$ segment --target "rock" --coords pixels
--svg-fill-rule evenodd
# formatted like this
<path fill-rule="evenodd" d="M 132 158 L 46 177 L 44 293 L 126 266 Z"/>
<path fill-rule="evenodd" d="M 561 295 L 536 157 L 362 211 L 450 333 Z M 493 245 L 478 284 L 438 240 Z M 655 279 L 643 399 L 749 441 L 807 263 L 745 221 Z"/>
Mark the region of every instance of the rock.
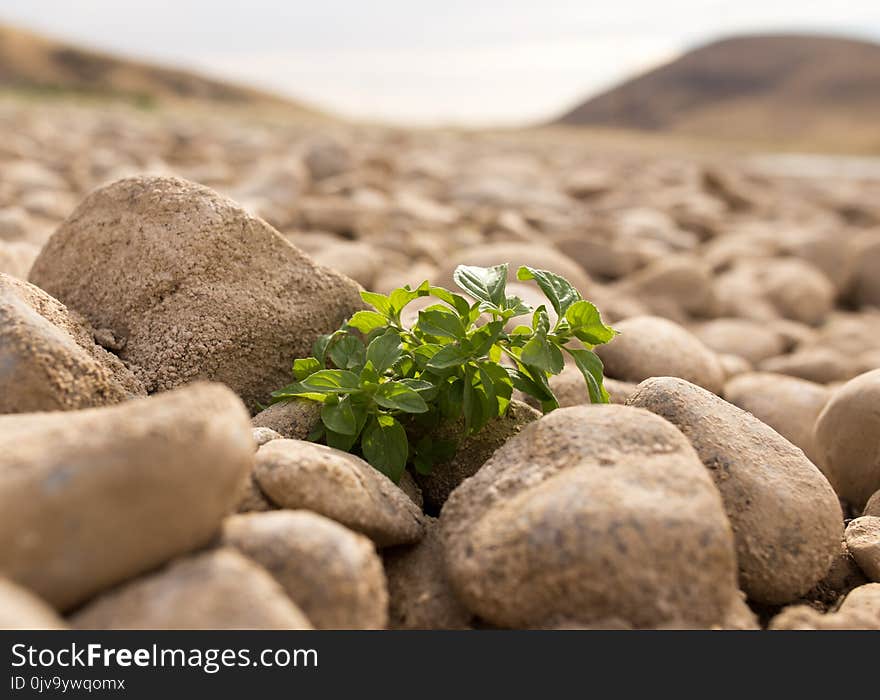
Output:
<path fill-rule="evenodd" d="M 877 270 L 880 269 L 880 233 L 867 233 L 858 238 L 854 245 L 856 252 L 855 258 L 856 266 L 853 273 L 852 296 L 856 303 L 865 306 L 880 307 L 880 280 L 878 280 Z"/>
<path fill-rule="evenodd" d="M 792 606 L 785 609 L 770 622 L 769 629 L 806 630 L 846 630 L 859 629 L 880 630 L 880 583 L 869 583 L 855 588 L 847 594 L 837 611 L 823 614 L 810 607 L 803 605 Z"/>
<path fill-rule="evenodd" d="M 476 246 L 455 252 L 440 271 L 438 284 L 451 289 L 457 289 L 453 280 L 453 273 L 456 267 L 461 264 L 487 267 L 509 262 L 509 281 L 514 281 L 519 267 L 525 265 L 535 268 L 549 270 L 564 277 L 587 298 L 593 284 L 586 272 L 572 260 L 550 246 L 538 247 L 530 243 L 514 243 L 504 242 Z"/>
<path fill-rule="evenodd" d="M 45 602 L 26 589 L 0 576 L 0 630 L 58 630 L 67 629 L 67 625 L 54 609 Z"/>
<path fill-rule="evenodd" d="M 70 621 L 77 630 L 222 630 L 245 629 L 272 630 L 305 630 L 313 629 L 302 611 L 287 597 L 279 584 L 261 567 L 233 550 L 221 549 L 177 560 L 161 571 L 135 580 L 98 598 L 77 612 Z"/>
<path fill-rule="evenodd" d="M 836 235 L 810 234 L 805 236 L 798 236 L 789 247 L 791 254 L 806 261 L 824 274 L 834 286 L 836 296 L 840 296 L 850 288 L 856 264 L 855 248 L 847 241 Z"/>
<path fill-rule="evenodd" d="M 853 589 L 846 597 L 839 607 L 839 612 L 844 613 L 857 613 L 866 615 L 871 617 L 880 629 L 880 584 L 875 582 L 866 584 Z"/>
<path fill-rule="evenodd" d="M 836 606 L 837 602 L 851 590 L 866 583 L 867 580 L 847 547 L 845 542 L 841 542 L 838 552 L 835 556 L 827 573 L 804 597 L 807 601 L 814 601 L 827 609 Z"/>
<path fill-rule="evenodd" d="M 837 498 L 827 481 L 801 451 L 772 429 L 753 416 L 700 388 L 681 379 L 665 377 L 644 381 L 629 401 L 629 405 L 645 408 L 669 420 L 689 438 L 720 491 L 735 534 L 741 587 L 754 602 L 777 604 L 788 602 L 805 593 L 824 576 L 838 550 L 842 531 L 842 515 Z"/>
<path fill-rule="evenodd" d="M 222 543 L 236 549 L 268 570 L 317 629 L 381 629 L 386 626 L 388 615 L 388 593 L 382 564 L 370 540 L 321 515 L 307 511 L 276 511 L 274 512 L 232 516 L 224 522 Z"/>
<path fill-rule="evenodd" d="M 692 256 L 679 255 L 661 258 L 629 276 L 622 285 L 623 290 L 637 298 L 656 314 L 667 315 L 667 310 L 672 309 L 679 315 L 705 316 L 713 314 L 715 303 L 713 281 L 709 269 L 698 259 Z"/>
<path fill-rule="evenodd" d="M 600 278 L 614 280 L 627 276 L 638 268 L 640 262 L 638 254 L 629 247 L 618 244 L 612 240 L 572 234 L 553 241 L 559 250 L 578 264 L 590 275 Z"/>
<path fill-rule="evenodd" d="M 424 507 L 424 496 L 420 488 L 411 472 L 407 470 L 403 474 L 398 484 L 398 486 L 421 511 Z"/>
<path fill-rule="evenodd" d="M 356 283 L 318 266 L 265 223 L 209 189 L 177 178 L 144 176 L 121 180 L 91 193 L 48 241 L 31 271 L 30 280 L 84 316 L 97 328 L 108 328 L 125 343 L 118 356 L 130 365 L 149 392 L 163 391 L 200 377 L 226 383 L 252 407 L 288 381 L 292 358 L 307 356 L 316 337 L 335 329 L 361 305 Z"/>
<path fill-rule="evenodd" d="M 283 439 L 284 436 L 277 432 L 269 428 L 263 427 L 256 427 L 251 430 L 253 440 L 257 448 L 258 448 L 270 441 L 276 439 Z"/>
<path fill-rule="evenodd" d="M 5 207 L 0 209 L 0 240 L 11 241 L 23 239 L 27 238 L 32 225 L 30 217 L 26 211 L 20 207 Z"/>
<path fill-rule="evenodd" d="M 309 143 L 304 155 L 304 162 L 313 180 L 321 180 L 344 173 L 352 167 L 352 156 L 348 149 L 338 141 L 329 139 L 321 139 Z"/>
<path fill-rule="evenodd" d="M 34 591 L 60 610 L 68 609 L 99 592 L 207 543 L 217 530 L 224 515 L 231 511 L 242 483 L 251 466 L 254 451 L 246 412 L 240 400 L 227 388 L 211 384 L 197 384 L 157 397 L 135 400 L 118 406 L 63 413 L 20 414 L 0 417 L 0 571 Z"/>
<path fill-rule="evenodd" d="M 0 274 L 5 274 L 23 280 L 27 279 L 28 272 L 40 251 L 39 247 L 25 241 L 18 241 L 8 242 L 0 239 Z"/>
<path fill-rule="evenodd" d="M 719 354 L 718 358 L 723 370 L 726 379 L 728 380 L 740 375 L 752 372 L 754 368 L 749 361 L 736 355 L 724 354 Z"/>
<path fill-rule="evenodd" d="M 819 465 L 839 495 L 846 500 L 857 510 L 863 508 L 871 495 L 880 488 L 880 451 L 877 447 L 877 437 L 880 433 L 880 413 L 876 410 L 880 402 L 880 370 L 874 370 L 852 379 L 835 392 L 817 419 L 814 430 L 816 444 L 820 455 Z"/>
<path fill-rule="evenodd" d="M 95 344 L 91 330 L 83 320 L 41 290 L 25 282 L 0 274 L 0 413 L 13 413 L 78 409 L 117 403 L 146 392 L 128 369 L 113 355 Z"/>
<path fill-rule="evenodd" d="M 492 624 L 505 627 L 546 627 L 561 623 L 587 625 L 613 617 L 640 629 L 682 620 L 698 626 L 719 625 L 737 596 L 735 558 L 731 531 L 718 493 L 686 438 L 669 423 L 649 413 L 626 406 L 606 405 L 572 407 L 553 411 L 508 440 L 474 476 L 464 481 L 451 495 L 440 516 L 448 574 L 458 597 L 472 612 Z"/>
<path fill-rule="evenodd" d="M 235 509 L 236 513 L 263 512 L 272 510 L 276 508 L 265 496 L 253 476 L 249 475 L 240 488 Z"/>
<path fill-rule="evenodd" d="M 316 262 L 328 268 L 336 271 L 354 280 L 367 289 L 372 289 L 379 273 L 383 266 L 383 260 L 381 254 L 372 246 L 359 241 L 340 241 L 324 247 L 312 255 Z"/>
<path fill-rule="evenodd" d="M 831 396 L 830 390 L 819 384 L 784 375 L 768 373 L 750 373 L 737 376 L 724 386 L 724 399 L 748 412 L 775 430 L 797 447 L 801 448 L 811 461 L 818 465 L 820 455 L 814 440 L 813 427 L 818 416 Z"/>
<path fill-rule="evenodd" d="M 826 384 L 837 381 L 845 381 L 851 378 L 856 374 L 856 370 L 850 358 L 831 348 L 815 347 L 796 351 L 790 354 L 766 359 L 759 363 L 759 367 L 762 371 L 793 376 L 806 380 L 822 384 Z"/>
<path fill-rule="evenodd" d="M 669 320 L 653 316 L 639 316 L 618 322 L 615 326 L 621 333 L 606 345 L 598 346 L 595 350 L 603 362 L 606 374 L 612 378 L 636 383 L 653 376 L 675 376 L 688 380 L 716 393 L 721 391 L 724 380 L 724 373 L 717 356 L 684 328 Z"/>
<path fill-rule="evenodd" d="M 368 536 L 379 546 L 411 543 L 419 540 L 424 534 L 423 516 L 419 508 L 389 479 L 358 457 L 329 447 L 299 440 L 273 440 L 258 450 L 254 471 L 259 486 L 269 499 L 283 508 L 310 510 L 330 518 Z"/>
<path fill-rule="evenodd" d="M 576 199 L 591 199 L 606 193 L 612 189 L 612 181 L 607 172 L 585 168 L 581 168 L 569 174 L 565 179 L 564 190 L 570 196 Z"/>
<path fill-rule="evenodd" d="M 853 520 L 846 526 L 845 535 L 847 548 L 856 562 L 869 580 L 880 583 L 880 517 L 872 516 L 863 516 Z"/>
<path fill-rule="evenodd" d="M 693 334 L 709 348 L 717 353 L 732 354 L 748 360 L 753 365 L 765 359 L 783 354 L 786 350 L 785 342 L 781 334 L 763 324 L 748 319 L 732 318 L 719 318 L 700 324 L 692 329 Z"/>
<path fill-rule="evenodd" d="M 491 420 L 479 433 L 463 438 L 453 459 L 448 462 L 435 464 L 430 474 L 425 475 L 416 473 L 415 479 L 421 489 L 428 512 L 438 512 L 450 494 L 464 479 L 475 474 L 499 447 L 528 424 L 538 419 L 541 414 L 532 407 L 518 401 L 512 401 L 504 416 Z M 463 422 L 459 421 L 451 425 L 441 426 L 430 435 L 436 440 L 458 440 L 464 427 Z"/>
<path fill-rule="evenodd" d="M 870 516 L 876 516 L 880 517 L 880 490 L 878 490 L 869 498 L 861 515 Z"/>
<path fill-rule="evenodd" d="M 811 325 L 818 325 L 832 309 L 836 291 L 830 280 L 816 268 L 808 263 L 795 259 L 771 259 L 762 262 L 758 271 L 758 282 L 762 289 L 763 296 L 772 303 L 783 317 Z"/>
<path fill-rule="evenodd" d="M 880 624 L 870 616 L 861 612 L 845 613 L 838 612 L 822 613 L 807 605 L 796 605 L 787 607 L 770 621 L 768 630 L 795 630 L 799 631 L 816 630 L 835 630 L 880 629 Z"/>
<path fill-rule="evenodd" d="M 453 591 L 447 577 L 439 528 L 436 519 L 428 518 L 425 537 L 415 545 L 395 547 L 384 550 L 383 555 L 389 594 L 389 626 L 393 629 L 438 629 L 457 630 L 470 628 L 472 615 L 460 602 Z"/>
<path fill-rule="evenodd" d="M 305 399 L 292 399 L 294 400 L 274 403 L 253 417 L 252 424 L 255 428 L 269 429 L 285 438 L 294 439 L 306 439 L 314 427 L 319 423 L 321 406 L 318 402 Z"/>

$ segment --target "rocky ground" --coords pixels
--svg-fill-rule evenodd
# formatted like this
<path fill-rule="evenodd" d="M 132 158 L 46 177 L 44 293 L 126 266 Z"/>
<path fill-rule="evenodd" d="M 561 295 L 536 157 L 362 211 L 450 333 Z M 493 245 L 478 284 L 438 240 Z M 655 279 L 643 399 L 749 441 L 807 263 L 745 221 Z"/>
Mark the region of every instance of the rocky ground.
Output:
<path fill-rule="evenodd" d="M 0 414 L 0 628 L 661 628 L 880 629 L 880 179 L 801 177 L 764 168 L 748 157 L 606 143 L 562 132 L 473 134 L 329 124 L 308 126 L 214 114 L 153 113 L 115 107 L 5 101 L 0 106 Z M 548 268 L 568 277 L 622 333 L 600 352 L 613 405 L 591 406 L 578 372 L 565 370 L 553 383 L 564 407 L 544 417 L 523 402 L 463 444 L 455 458 L 430 477 L 406 478 L 399 487 L 356 457 L 305 441 L 317 413 L 307 402 L 261 408 L 271 390 L 288 382 L 291 361 L 360 307 L 358 285 L 381 292 L 426 279 L 448 286 L 457 263 Z"/>

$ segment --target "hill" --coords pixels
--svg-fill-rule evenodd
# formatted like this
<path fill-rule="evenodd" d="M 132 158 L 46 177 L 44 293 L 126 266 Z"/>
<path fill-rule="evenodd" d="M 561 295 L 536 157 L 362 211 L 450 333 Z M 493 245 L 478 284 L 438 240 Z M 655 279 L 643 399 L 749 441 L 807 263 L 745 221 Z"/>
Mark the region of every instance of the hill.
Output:
<path fill-rule="evenodd" d="M 305 114 L 318 114 L 305 106 L 272 94 L 200 75 L 194 72 L 161 66 L 129 59 L 56 40 L 25 30 L 0 23 L 0 89 L 48 94 L 72 94 L 93 97 L 119 98 L 140 103 L 152 103 L 156 101 L 181 100 L 252 106 L 264 106 L 295 110 Z"/>
<path fill-rule="evenodd" d="M 880 151 L 880 44 L 837 37 L 800 35 L 756 35 L 728 38 L 699 47 L 665 65 L 641 75 L 588 100 L 563 115 L 554 123 L 624 128 L 701 137 L 823 147 L 842 147 Z"/>

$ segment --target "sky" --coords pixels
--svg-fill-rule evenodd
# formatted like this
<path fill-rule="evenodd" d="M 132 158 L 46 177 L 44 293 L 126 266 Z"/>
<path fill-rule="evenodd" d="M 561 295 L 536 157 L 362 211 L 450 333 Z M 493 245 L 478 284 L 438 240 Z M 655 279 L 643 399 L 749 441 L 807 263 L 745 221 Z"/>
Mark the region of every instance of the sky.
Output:
<path fill-rule="evenodd" d="M 692 46 L 735 33 L 796 31 L 841 34 L 880 41 L 880 0 L 743 0 L 720 2 L 713 0 L 465 0 L 231 0 L 0 0 L 0 20 L 104 49 L 192 69 L 273 90 L 343 116 L 411 124 L 520 125 L 550 118 L 621 80 L 673 59 Z"/>

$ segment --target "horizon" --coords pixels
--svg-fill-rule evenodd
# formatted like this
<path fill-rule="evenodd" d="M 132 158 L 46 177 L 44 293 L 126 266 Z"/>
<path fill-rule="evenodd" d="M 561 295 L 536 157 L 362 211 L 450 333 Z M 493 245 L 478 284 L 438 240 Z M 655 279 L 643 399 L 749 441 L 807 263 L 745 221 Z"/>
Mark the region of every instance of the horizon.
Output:
<path fill-rule="evenodd" d="M 266 90 L 344 118 L 421 126 L 522 126 L 550 119 L 621 82 L 666 63 L 699 46 L 740 35 L 809 34 L 880 43 L 880 13 L 864 1 L 842 3 L 832 10 L 817 3 L 779 2 L 769 9 L 752 0 L 730 9 L 724 3 L 671 0 L 662 11 L 641 0 L 621 0 L 615 8 L 585 8 L 566 0 L 549 0 L 538 9 L 526 0 L 469 2 L 450 0 L 442 15 L 423 15 L 403 0 L 379 0 L 368 7 L 339 7 L 341 0 L 328 0 L 319 7 L 297 3 L 278 9 L 268 0 L 254 0 L 247 9 L 229 3 L 200 0 L 157 0 L 148 7 L 121 7 L 107 0 L 83 0 L 74 8 L 59 0 L 51 0 L 10 7 L 12 0 L 0 0 L 0 22 L 100 51 L 198 72 L 208 76 Z M 797 5 L 798 24 L 784 20 Z M 639 21 L 632 21 L 634 5 L 642 10 Z M 680 28 L 681 16 L 690 16 L 686 29 Z"/>

